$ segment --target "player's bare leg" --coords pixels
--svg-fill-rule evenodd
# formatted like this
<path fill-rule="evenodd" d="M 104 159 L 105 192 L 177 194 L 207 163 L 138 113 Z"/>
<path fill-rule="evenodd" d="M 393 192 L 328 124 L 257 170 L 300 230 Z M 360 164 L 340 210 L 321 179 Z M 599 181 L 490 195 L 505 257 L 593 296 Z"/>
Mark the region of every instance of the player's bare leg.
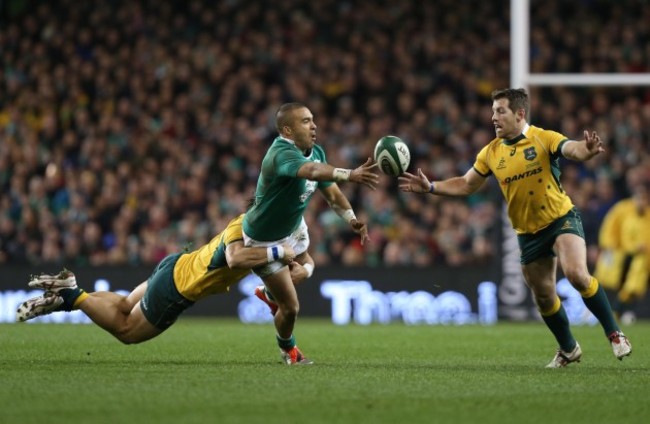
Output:
<path fill-rule="evenodd" d="M 304 264 L 308 264 L 313 268 L 314 262 L 310 255 L 306 252 L 303 253 L 297 256 L 291 264 L 289 264 L 290 275 L 294 286 L 300 284 L 312 274 L 304 268 Z M 273 296 L 264 284 L 255 288 L 254 294 L 270 308 L 271 315 L 275 316 L 278 309 L 278 306 Z"/>
<path fill-rule="evenodd" d="M 591 276 L 589 273 L 586 262 L 586 246 L 583 238 L 573 234 L 562 234 L 557 237 L 555 247 L 562 271 L 574 288 L 581 293 L 589 288 Z"/>
<path fill-rule="evenodd" d="M 621 360 L 632 352 L 631 344 L 627 338 L 620 329 L 616 321 L 605 291 L 595 278 L 588 271 L 586 261 L 586 247 L 584 239 L 574 234 L 561 234 L 557 238 L 554 246 L 559 258 L 562 269 L 567 278 L 576 290 L 580 292 L 584 303 L 599 321 L 611 345 L 613 352 L 617 359 Z"/>
<path fill-rule="evenodd" d="M 299 310 L 299 303 L 297 294 L 291 276 L 288 266 L 285 266 L 277 272 L 269 276 L 264 278 L 265 285 L 271 293 L 278 308 L 274 316 L 274 323 L 276 328 L 278 344 L 283 361 L 288 365 L 308 365 L 314 363 L 304 356 L 296 344 L 293 332 L 295 323 Z"/>
<path fill-rule="evenodd" d="M 552 309 L 557 297 L 555 275 L 557 263 L 557 259 L 550 257 L 545 258 L 540 258 L 528 264 L 522 266 L 522 270 L 526 283 L 533 293 L 533 297 L 538 309 L 542 311 Z"/>
<path fill-rule="evenodd" d="M 572 362 L 579 362 L 582 353 L 578 344 L 571 332 L 568 318 L 556 291 L 556 281 L 557 259 L 552 257 L 543 257 L 521 267 L 527 284 L 531 290 L 536 304 L 544 321 L 557 340 L 559 347 L 553 359 L 546 367 L 551 368 L 558 368 L 563 367 Z"/>
<path fill-rule="evenodd" d="M 128 296 L 123 296 L 113 292 L 98 292 L 90 293 L 88 297 L 80 303 L 79 308 L 96 324 L 113 335 L 122 342 L 126 344 L 139 343 L 150 339 L 160 334 L 162 331 L 154 326 L 145 318 L 140 307 L 140 302 L 147 288 L 147 282 L 138 285 Z"/>
<path fill-rule="evenodd" d="M 147 283 L 145 282 L 136 287 L 129 295 L 125 296 L 112 292 L 106 291 L 87 293 L 77 286 L 74 274 L 67 269 L 58 274 L 52 275 L 42 274 L 38 276 L 33 276 L 29 283 L 29 287 L 45 289 L 45 293 L 41 296 L 30 299 L 19 306 L 17 313 L 17 321 L 23 321 L 58 311 L 82 310 L 92 321 L 124 343 L 128 344 L 142 342 L 156 336 L 162 332 L 147 321 L 140 308 L 140 302 L 147 288 Z"/>
<path fill-rule="evenodd" d="M 291 279 L 289 268 L 285 266 L 277 272 L 263 279 L 266 286 L 271 293 L 278 309 L 274 316 L 274 321 L 277 332 L 280 337 L 284 339 L 288 339 L 292 336 L 295 323 L 299 310 L 299 303 L 297 293 L 294 285 Z"/>

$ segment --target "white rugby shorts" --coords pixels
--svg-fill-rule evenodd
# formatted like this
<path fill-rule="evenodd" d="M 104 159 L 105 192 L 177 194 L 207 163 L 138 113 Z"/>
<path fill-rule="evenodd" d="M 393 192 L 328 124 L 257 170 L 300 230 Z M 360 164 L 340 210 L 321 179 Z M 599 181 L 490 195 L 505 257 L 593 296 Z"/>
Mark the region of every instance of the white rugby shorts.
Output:
<path fill-rule="evenodd" d="M 303 217 L 301 222 L 294 232 L 288 236 L 280 240 L 274 241 L 258 241 L 251 238 L 243 231 L 244 245 L 247 247 L 268 247 L 283 244 L 288 244 L 293 248 L 296 256 L 297 256 L 307 251 L 310 243 L 308 228 Z M 285 266 L 281 261 L 275 261 L 254 269 L 253 272 L 261 278 L 266 277 L 275 273 Z"/>

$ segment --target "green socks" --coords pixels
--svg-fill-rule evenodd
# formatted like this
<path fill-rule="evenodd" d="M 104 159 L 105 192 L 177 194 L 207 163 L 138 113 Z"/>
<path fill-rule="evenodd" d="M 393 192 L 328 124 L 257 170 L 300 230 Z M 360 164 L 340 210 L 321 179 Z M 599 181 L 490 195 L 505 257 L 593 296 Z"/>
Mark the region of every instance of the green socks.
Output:
<path fill-rule="evenodd" d="M 278 344 L 279 347 L 284 350 L 289 350 L 296 346 L 295 336 L 293 335 L 288 339 L 284 339 L 279 336 L 279 335 L 276 335 L 277 340 Z"/>
<path fill-rule="evenodd" d="M 605 291 L 600 285 L 597 290 L 591 297 L 583 297 L 583 301 L 589 310 L 591 311 L 601 324 L 604 330 L 606 335 L 608 335 L 616 331 L 621 330 L 616 322 Z"/>
<path fill-rule="evenodd" d="M 577 343 L 571 332 L 568 318 L 565 310 L 561 304 L 558 311 L 551 315 L 546 316 L 542 315 L 542 317 L 547 326 L 553 334 L 558 342 L 561 349 L 565 352 L 571 352 L 575 347 Z"/>

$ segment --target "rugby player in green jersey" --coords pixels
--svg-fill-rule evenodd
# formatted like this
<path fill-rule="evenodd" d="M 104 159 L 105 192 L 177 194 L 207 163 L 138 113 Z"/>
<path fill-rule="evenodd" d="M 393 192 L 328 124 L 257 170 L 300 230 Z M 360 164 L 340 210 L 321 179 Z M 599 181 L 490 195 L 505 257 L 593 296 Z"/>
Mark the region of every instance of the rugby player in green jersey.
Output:
<path fill-rule="evenodd" d="M 294 326 L 299 310 L 299 300 L 288 267 L 282 262 L 283 256 L 282 245 L 290 244 L 298 258 L 307 251 L 309 244 L 308 230 L 303 215 L 311 197 L 318 189 L 326 199 L 330 207 L 350 225 L 352 229 L 360 235 L 362 244 L 368 240 L 368 229 L 366 224 L 357 219 L 350 203 L 338 186 L 337 182 L 353 182 L 375 189 L 379 178 L 376 172 L 376 163 L 370 158 L 362 165 L 355 169 L 337 168 L 328 164 L 323 148 L 316 143 L 316 125 L 311 111 L 302 103 L 288 103 L 281 106 L 276 115 L 275 125 L 279 135 L 275 139 L 263 158 L 252 207 L 246 212 L 243 222 L 244 241 L 246 246 L 278 246 L 269 259 L 269 264 L 254 268 L 254 272 L 263 279 L 265 287 L 255 292 L 259 297 L 277 309 L 274 314 L 276 336 L 282 358 L 288 364 L 312 364 L 298 348 L 293 334 Z"/>
<path fill-rule="evenodd" d="M 17 321 L 24 321 L 57 311 L 68 311 L 80 309 L 95 323 L 126 344 L 139 343 L 159 335 L 173 324 L 181 313 L 198 301 L 210 295 L 228 292 L 230 287 L 251 272 L 251 268 L 267 263 L 272 255 L 272 250 L 281 248 L 284 252 L 280 261 L 289 266 L 293 282 L 298 283 L 307 278 L 308 272 L 301 264 L 313 266 L 313 261 L 307 253 L 296 259 L 292 246 L 245 247 L 242 234 L 243 214 L 229 222 L 226 228 L 208 243 L 191 252 L 185 252 L 169 255 L 160 262 L 147 280 L 136 287 L 128 296 L 106 291 L 87 293 L 77 285 L 76 278 L 71 271 L 65 270 L 56 275 L 43 274 L 32 278 L 28 286 L 46 290 L 45 294 L 30 299 L 22 303 L 17 310 Z"/>
<path fill-rule="evenodd" d="M 417 175 L 406 173 L 399 178 L 399 189 L 409 192 L 451 196 L 466 196 L 478 190 L 490 175 L 495 175 L 506 201 L 509 218 L 518 237 L 523 275 L 544 321 L 560 345 L 548 368 L 561 368 L 572 362 L 578 362 L 582 355 L 581 348 L 572 334 L 567 316 L 556 290 L 556 271 L 558 262 L 564 274 L 575 289 L 579 291 L 585 304 L 601 324 L 617 358 L 621 359 L 631 353 L 631 344 L 617 325 L 605 292 L 587 268 L 586 248 L 580 215 L 561 186 L 559 162 L 560 157 L 576 161 L 587 161 L 605 150 L 597 133 L 584 131 L 585 139 L 581 141 L 571 140 L 559 133 L 529 125 L 527 119 L 529 112 L 529 97 L 524 89 L 505 89 L 492 92 L 492 121 L 497 136 L 478 153 L 475 163 L 464 175 L 440 181 L 430 181 L 419 168 Z"/>

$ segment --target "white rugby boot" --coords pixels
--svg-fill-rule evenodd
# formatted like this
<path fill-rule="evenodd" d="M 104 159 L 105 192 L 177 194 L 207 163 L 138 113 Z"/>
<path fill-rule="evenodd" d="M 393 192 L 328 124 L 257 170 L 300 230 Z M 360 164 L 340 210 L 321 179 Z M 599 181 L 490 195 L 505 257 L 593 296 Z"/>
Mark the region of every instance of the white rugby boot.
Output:
<path fill-rule="evenodd" d="M 16 322 L 23 322 L 41 316 L 49 314 L 57 310 L 64 302 L 63 298 L 55 293 L 47 291 L 42 295 L 29 299 L 21 304 L 17 309 L 16 314 Z"/>
<path fill-rule="evenodd" d="M 575 348 L 570 352 L 565 352 L 558 348 L 555 356 L 551 362 L 545 366 L 547 368 L 559 368 L 566 367 L 569 363 L 576 362 L 580 362 L 582 352 L 579 344 L 576 342 Z"/>

